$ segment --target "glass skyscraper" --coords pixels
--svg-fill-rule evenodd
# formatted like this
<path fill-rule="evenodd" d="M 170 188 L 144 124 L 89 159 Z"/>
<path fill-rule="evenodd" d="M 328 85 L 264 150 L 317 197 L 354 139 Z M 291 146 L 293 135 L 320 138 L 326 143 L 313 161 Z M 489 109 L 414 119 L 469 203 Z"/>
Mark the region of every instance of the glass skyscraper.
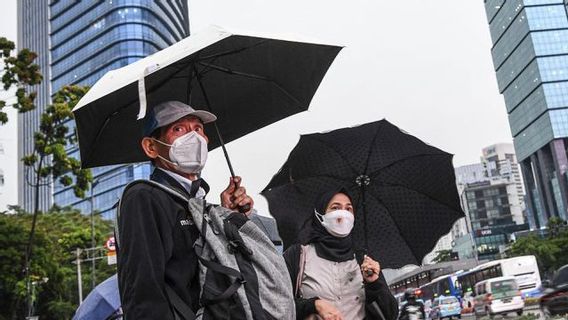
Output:
<path fill-rule="evenodd" d="M 47 1 L 27 0 L 18 0 L 17 4 L 18 24 L 18 38 L 17 45 L 19 49 L 28 48 L 38 54 L 36 62 L 39 66 L 44 78 L 42 83 L 31 88 L 37 95 L 35 102 L 37 106 L 35 110 L 18 115 L 18 159 L 33 153 L 34 143 L 33 138 L 35 133 L 39 128 L 41 114 L 50 101 L 50 89 L 49 80 L 50 76 L 49 63 L 49 7 Z M 22 162 L 18 160 L 18 203 L 28 212 L 33 212 L 35 201 L 35 189 L 29 184 L 35 180 L 35 173 L 24 166 Z M 50 185 L 40 186 L 38 200 L 39 210 L 46 211 L 52 205 L 52 189 Z"/>
<path fill-rule="evenodd" d="M 52 93 L 69 84 L 92 85 L 109 70 L 120 68 L 173 44 L 189 35 L 188 5 L 186 0 L 169 0 L 165 1 L 145 0 L 100 0 L 96 1 L 52 0 L 49 4 L 49 38 L 50 74 L 49 81 Z M 89 192 L 84 200 L 75 197 L 72 188 L 55 183 L 53 189 L 53 202 L 60 206 L 72 206 L 89 213 L 92 205 L 107 218 L 112 217 L 112 208 L 127 183 L 135 179 L 148 177 L 150 170 L 149 164 L 133 164 L 97 168 L 93 169 L 94 185 L 92 196 Z M 76 145 L 67 150 L 69 155 L 79 158 L 79 151 Z"/>
<path fill-rule="evenodd" d="M 544 227 L 551 216 L 558 216 L 566 220 L 568 205 L 568 186 L 567 182 L 568 158 L 567 151 L 568 143 L 568 17 L 566 5 L 563 0 L 484 0 L 493 46 L 491 50 L 499 89 L 504 97 L 518 161 L 521 165 L 525 185 L 529 223 L 532 229 Z"/>

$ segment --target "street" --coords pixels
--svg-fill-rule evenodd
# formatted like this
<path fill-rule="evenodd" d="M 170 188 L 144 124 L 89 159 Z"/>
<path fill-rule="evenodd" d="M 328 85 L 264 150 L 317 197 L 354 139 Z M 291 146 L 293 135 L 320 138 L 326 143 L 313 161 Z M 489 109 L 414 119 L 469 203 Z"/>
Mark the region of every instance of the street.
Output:
<path fill-rule="evenodd" d="M 543 315 L 539 308 L 534 306 L 531 306 L 524 309 L 524 313 L 523 316 L 526 315 L 534 315 L 536 319 L 544 319 Z M 504 316 L 495 316 L 495 319 L 516 319 L 520 317 L 515 314 L 516 313 L 510 313 L 503 317 Z M 473 314 L 470 314 L 462 316 L 462 319 L 475 319 L 475 317 Z M 481 319 L 489 319 L 489 317 L 484 317 Z M 567 317 L 563 317 L 565 318 L 557 318 L 560 319 L 568 319 Z"/>

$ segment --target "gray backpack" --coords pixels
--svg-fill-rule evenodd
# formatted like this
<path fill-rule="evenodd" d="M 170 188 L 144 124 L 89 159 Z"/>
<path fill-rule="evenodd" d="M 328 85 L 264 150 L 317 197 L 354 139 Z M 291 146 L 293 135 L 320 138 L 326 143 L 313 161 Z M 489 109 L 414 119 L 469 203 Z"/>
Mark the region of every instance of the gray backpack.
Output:
<path fill-rule="evenodd" d="M 273 243 L 259 227 L 243 215 L 220 206 L 208 204 L 202 199 L 189 198 L 185 195 L 162 184 L 149 180 L 138 180 L 129 184 L 126 189 L 136 183 L 146 183 L 158 187 L 172 196 L 187 202 L 189 218 L 193 220 L 201 235 L 193 246 L 199 259 L 200 281 L 201 290 L 200 297 L 201 308 L 195 314 L 181 299 L 170 286 L 166 286 L 166 291 L 176 319 L 237 319 L 250 320 L 295 319 L 295 308 L 292 285 L 284 259 L 278 252 Z M 117 212 L 117 219 L 120 219 L 120 201 Z M 117 245 L 119 245 L 119 235 L 115 229 Z"/>

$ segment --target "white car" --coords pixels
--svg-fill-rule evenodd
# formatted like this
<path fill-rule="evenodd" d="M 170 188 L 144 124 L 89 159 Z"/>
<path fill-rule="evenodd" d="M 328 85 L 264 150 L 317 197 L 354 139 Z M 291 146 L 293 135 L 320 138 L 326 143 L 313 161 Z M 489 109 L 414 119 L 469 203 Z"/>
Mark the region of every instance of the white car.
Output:
<path fill-rule="evenodd" d="M 490 279 L 480 282 L 475 285 L 474 310 L 476 317 L 479 317 L 489 315 L 492 319 L 494 315 L 500 314 L 503 315 L 513 312 L 520 316 L 523 312 L 524 302 L 522 294 L 514 277 L 499 277 Z"/>

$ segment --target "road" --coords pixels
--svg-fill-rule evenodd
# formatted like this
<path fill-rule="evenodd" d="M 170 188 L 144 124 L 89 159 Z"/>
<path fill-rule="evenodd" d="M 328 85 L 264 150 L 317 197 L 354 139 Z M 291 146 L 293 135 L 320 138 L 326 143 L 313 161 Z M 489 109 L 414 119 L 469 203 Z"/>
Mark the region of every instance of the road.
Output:
<path fill-rule="evenodd" d="M 532 306 L 524 309 L 524 315 L 526 315 L 530 314 L 534 315 L 539 319 L 544 319 L 543 315 L 539 308 L 535 307 L 536 306 Z M 511 313 L 507 315 L 503 317 L 504 316 L 495 316 L 494 320 L 495 319 L 515 319 L 519 317 L 514 313 Z M 472 313 L 471 315 L 466 315 L 462 316 L 462 319 L 475 319 L 475 318 Z M 489 319 L 489 317 L 485 317 L 481 319 Z"/>

